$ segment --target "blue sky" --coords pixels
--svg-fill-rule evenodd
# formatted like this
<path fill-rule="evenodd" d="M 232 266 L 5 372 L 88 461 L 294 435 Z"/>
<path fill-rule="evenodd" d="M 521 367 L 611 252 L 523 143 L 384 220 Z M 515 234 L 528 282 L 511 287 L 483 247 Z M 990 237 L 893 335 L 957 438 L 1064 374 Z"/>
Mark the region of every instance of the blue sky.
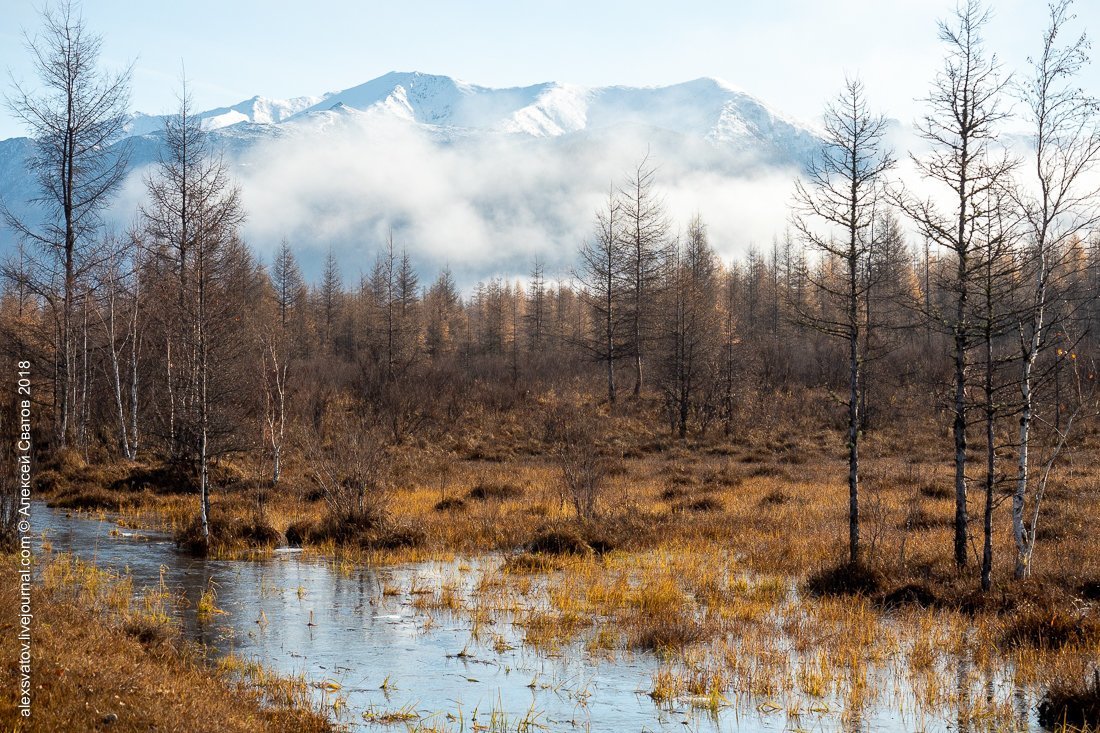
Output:
<path fill-rule="evenodd" d="M 585 84 L 664 84 L 705 76 L 718 76 L 798 117 L 814 118 L 848 71 L 864 77 L 874 106 L 904 120 L 912 120 L 939 60 L 934 21 L 954 8 L 954 0 L 799 0 L 700 2 L 600 1 L 514 2 L 392 1 L 384 3 L 325 0 L 285 3 L 274 0 L 190 0 L 186 3 L 85 0 L 82 7 L 88 25 L 104 36 L 103 61 L 111 67 L 134 61 L 133 108 L 153 114 L 172 110 L 181 67 L 184 63 L 196 104 L 201 109 L 231 104 L 256 94 L 278 98 L 345 89 L 392 70 L 416 70 L 450 75 L 489 86 L 521 85 L 551 80 Z M 1046 10 L 1043 0 L 997 0 L 988 36 L 1006 66 L 1019 68 L 1037 45 Z M 0 67 L 25 80 L 31 75 L 20 33 L 35 28 L 41 0 L 4 0 L 0 18 Z M 1100 36 L 1100 3 L 1078 1 L 1079 25 Z M 0 140 L 22 132 L 6 109 L 0 111 Z M 1100 94 L 1100 66 L 1090 70 L 1084 86 Z"/>

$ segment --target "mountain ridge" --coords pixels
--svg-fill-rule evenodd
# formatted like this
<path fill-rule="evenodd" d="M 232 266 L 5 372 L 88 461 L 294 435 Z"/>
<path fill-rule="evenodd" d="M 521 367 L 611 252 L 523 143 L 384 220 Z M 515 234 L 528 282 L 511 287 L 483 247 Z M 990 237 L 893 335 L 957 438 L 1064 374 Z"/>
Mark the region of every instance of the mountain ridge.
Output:
<path fill-rule="evenodd" d="M 649 150 L 681 206 L 697 206 L 702 199 L 726 220 L 725 231 L 740 237 L 738 221 L 764 218 L 764 209 L 746 197 L 760 195 L 761 180 L 784 181 L 807 166 L 822 144 L 821 132 L 720 79 L 705 76 L 671 85 L 590 87 L 554 81 L 515 87 L 493 88 L 442 75 L 394 71 L 344 90 L 282 100 L 258 96 L 194 114 L 236 172 L 252 216 L 246 234 L 263 249 L 288 232 L 306 246 L 369 247 L 392 226 L 412 227 L 410 236 L 422 240 L 427 260 L 460 246 L 453 233 L 460 228 L 471 257 L 526 257 L 536 245 L 514 250 L 516 241 L 541 241 L 540 247 L 552 248 L 585 237 L 589 213 L 607 186 Z M 108 223 L 124 226 L 142 200 L 142 176 L 161 154 L 165 116 L 134 113 L 127 122 L 128 137 L 115 144 L 127 147 L 133 172 L 113 203 Z M 42 211 L 28 203 L 37 193 L 37 183 L 24 165 L 33 143 L 25 137 L 0 140 L 0 200 L 14 213 L 32 222 Z M 14 243 L 14 233 L 0 224 L 0 249 Z M 732 206 L 737 214 L 719 211 Z"/>

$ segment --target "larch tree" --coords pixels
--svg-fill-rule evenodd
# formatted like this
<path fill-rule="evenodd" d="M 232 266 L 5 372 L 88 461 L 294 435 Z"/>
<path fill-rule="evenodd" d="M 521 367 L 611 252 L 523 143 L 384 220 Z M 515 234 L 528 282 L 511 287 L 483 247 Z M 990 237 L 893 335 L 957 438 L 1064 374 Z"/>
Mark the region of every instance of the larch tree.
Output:
<path fill-rule="evenodd" d="M 34 201 L 45 212 L 42 224 L 20 218 L 5 207 L 4 220 L 39 253 L 31 267 L 8 268 L 7 277 L 23 277 L 23 284 L 49 301 L 56 320 L 55 371 L 55 438 L 60 448 L 72 441 L 72 412 L 77 383 L 74 316 L 80 289 L 78 281 L 89 266 L 101 214 L 122 181 L 128 167 L 127 151 L 114 143 L 122 136 L 128 116 L 130 68 L 114 74 L 104 72 L 99 66 L 102 38 L 88 30 L 78 8 L 66 0 L 44 8 L 40 34 L 27 37 L 27 46 L 41 87 L 33 88 L 16 81 L 6 103 L 16 118 L 26 125 L 35 145 L 27 163 L 37 179 L 40 193 Z"/>
<path fill-rule="evenodd" d="M 620 311 L 622 307 L 626 261 L 625 249 L 621 234 L 622 205 L 612 190 L 608 195 L 605 206 L 597 212 L 594 230 L 591 238 L 582 243 L 579 253 L 579 263 L 574 275 L 581 284 L 581 289 L 590 313 L 593 326 L 590 337 L 584 340 L 583 346 L 601 366 L 605 374 L 608 402 L 613 406 L 618 398 L 615 372 L 616 362 L 623 356 L 622 331 L 623 316 Z"/>
<path fill-rule="evenodd" d="M 686 439 L 690 416 L 703 414 L 706 407 L 704 398 L 714 394 L 711 385 L 719 371 L 721 342 L 719 338 L 720 316 L 718 306 L 721 274 L 719 262 L 709 243 L 706 226 L 697 214 L 690 222 L 684 241 L 675 246 L 669 266 L 661 342 L 661 363 L 657 381 L 665 397 L 671 425 L 680 439 Z"/>
<path fill-rule="evenodd" d="M 320 286 L 317 294 L 321 313 L 323 346 L 327 349 L 333 349 L 337 326 L 342 313 L 342 280 L 339 265 L 333 248 L 329 246 L 324 261 Z"/>
<path fill-rule="evenodd" d="M 986 220 L 978 204 L 986 192 L 1002 184 L 1014 165 L 1007 153 L 995 151 L 999 124 L 1008 116 L 1001 103 L 1008 80 L 1002 76 L 997 57 L 986 52 L 983 32 L 991 16 L 979 0 L 965 0 L 949 20 L 939 22 L 939 38 L 946 48 L 943 68 L 937 74 L 926 102 L 928 111 L 918 125 L 918 132 L 931 148 L 925 156 L 911 156 L 921 176 L 943 191 L 939 198 L 920 198 L 904 190 L 896 191 L 895 200 L 925 238 L 951 255 L 954 267 L 943 286 L 952 295 L 949 307 L 929 314 L 950 333 L 953 346 L 952 430 L 954 445 L 954 475 L 955 509 L 953 550 L 957 567 L 966 566 L 969 517 L 967 502 L 967 445 L 968 391 L 971 386 L 970 354 L 975 338 L 970 300 L 974 286 L 975 248 L 982 235 L 981 229 Z"/>
<path fill-rule="evenodd" d="M 254 269 L 247 252 L 235 234 L 244 217 L 238 188 L 232 182 L 226 162 L 213 150 L 199 120 L 190 111 L 190 100 L 184 87 L 178 112 L 165 120 L 165 145 L 158 165 L 146 179 L 148 202 L 142 211 L 154 250 L 176 274 L 175 314 L 165 320 L 165 352 L 169 415 L 168 436 L 172 455 L 194 464 L 199 481 L 201 534 L 203 543 L 210 544 L 210 493 L 209 464 L 212 453 L 212 436 L 222 437 L 234 429 L 224 416 L 230 400 L 222 399 L 233 391 L 226 386 L 231 375 L 224 367 L 229 357 L 229 346 L 241 340 L 226 335 L 226 322 L 241 318 L 239 299 L 247 296 L 241 287 L 252 284 L 247 274 Z"/>
<path fill-rule="evenodd" d="M 296 310 L 301 307 L 305 286 L 299 265 L 286 237 L 281 240 L 274 257 L 271 273 L 271 279 L 274 287 L 280 327 L 285 330 L 295 314 Z"/>
<path fill-rule="evenodd" d="M 860 563 L 859 461 L 861 386 L 866 334 L 869 285 L 868 272 L 876 203 L 881 195 L 884 176 L 895 163 L 885 144 L 886 119 L 868 110 L 862 82 L 849 78 L 843 91 L 826 109 L 824 117 L 825 146 L 811 164 L 805 181 L 796 181 L 794 227 L 811 248 L 839 266 L 830 277 L 818 277 L 815 285 L 833 308 L 812 315 L 800 314 L 808 325 L 846 342 L 848 363 L 847 432 L 849 507 L 849 563 Z"/>
<path fill-rule="evenodd" d="M 546 340 L 548 300 L 544 263 L 536 256 L 532 269 L 525 296 L 524 328 L 528 354 L 537 355 L 541 353 Z"/>
<path fill-rule="evenodd" d="M 670 227 L 663 200 L 656 190 L 656 169 L 650 165 L 648 154 L 635 167 L 618 193 L 620 229 L 618 236 L 622 246 L 622 269 L 624 280 L 624 315 L 628 328 L 628 350 L 634 365 L 635 379 L 633 393 L 636 398 L 642 394 L 644 361 L 649 347 L 654 338 L 655 304 L 659 295 L 665 263 L 668 256 L 671 243 L 669 236 Z"/>

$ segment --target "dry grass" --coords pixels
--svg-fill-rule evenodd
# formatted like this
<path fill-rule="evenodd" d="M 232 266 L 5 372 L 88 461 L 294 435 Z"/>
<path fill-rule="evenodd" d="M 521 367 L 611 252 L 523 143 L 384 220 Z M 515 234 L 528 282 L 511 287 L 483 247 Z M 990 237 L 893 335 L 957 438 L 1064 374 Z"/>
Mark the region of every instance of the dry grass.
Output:
<path fill-rule="evenodd" d="M 17 716 L 15 645 L 6 643 L 0 674 L 0 718 L 21 731 L 81 731 L 106 730 L 135 733 L 156 730 L 228 732 L 275 731 L 318 732 L 333 729 L 323 716 L 311 708 L 308 695 L 294 691 L 296 683 L 253 668 L 248 676 L 226 666 L 210 667 L 198 653 L 179 639 L 171 612 L 172 597 L 162 588 L 150 589 L 135 603 L 129 579 L 110 575 L 64 555 L 49 559 L 34 593 L 33 665 L 33 716 L 27 720 Z M 5 583 L 0 590 L 0 607 L 15 608 L 15 583 Z M 8 614 L 0 624 L 0 634 L 15 639 L 14 616 Z M 2 561 L 6 577 L 14 577 L 15 562 L 7 556 Z"/>
<path fill-rule="evenodd" d="M 292 455 L 284 466 L 287 482 L 264 507 L 264 522 L 343 568 L 357 564 L 439 560 L 504 551 L 509 557 L 487 569 L 469 596 L 440 586 L 425 588 L 420 605 L 470 615 L 477 629 L 505 617 L 520 624 L 530 645 L 548 650 L 579 641 L 594 654 L 654 650 L 672 660 L 654 681 L 654 699 L 721 707 L 723 698 L 798 714 L 826 706 L 854 712 L 904 687 L 914 696 L 896 704 L 927 711 L 956 710 L 989 729 L 1011 718 L 1014 685 L 1036 696 L 1058 679 L 1086 679 L 1100 650 L 1096 587 L 1100 587 L 1100 562 L 1089 517 L 1100 516 L 1100 434 L 1081 432 L 1076 449 L 1066 456 L 1047 500 L 1032 579 L 1022 584 L 1011 581 L 1013 554 L 1005 503 L 995 512 L 994 592 L 978 594 L 977 559 L 960 575 L 951 557 L 953 500 L 949 437 L 938 424 L 902 418 L 867 435 L 864 445 L 862 536 L 867 560 L 859 578 L 838 570 L 848 529 L 843 439 L 812 410 L 775 407 L 775 412 L 796 417 L 763 419 L 734 439 L 678 443 L 648 429 L 649 421 L 627 414 L 611 418 L 619 460 L 594 521 L 578 522 L 559 491 L 558 470 L 521 416 L 503 415 L 446 445 L 455 457 L 447 478 L 451 500 L 441 503 L 438 479 L 420 445 L 405 446 L 390 505 L 392 527 L 416 527 L 416 542 L 373 542 L 314 532 L 327 520 L 323 503 L 313 495 Z M 115 487 L 123 522 L 178 530 L 192 522 L 197 497 L 124 482 Z M 254 483 L 229 481 L 214 493 L 214 514 L 243 521 L 254 516 Z M 1007 680 L 993 699 L 961 694 L 959 689 L 979 689 L 993 678 Z M 252 475 L 246 465 L 225 475 Z"/>

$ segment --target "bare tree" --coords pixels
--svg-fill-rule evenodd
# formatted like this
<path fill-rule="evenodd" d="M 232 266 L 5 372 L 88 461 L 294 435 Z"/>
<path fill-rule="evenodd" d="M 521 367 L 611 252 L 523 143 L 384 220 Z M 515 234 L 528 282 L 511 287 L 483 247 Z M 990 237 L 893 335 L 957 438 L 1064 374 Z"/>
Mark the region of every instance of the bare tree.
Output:
<path fill-rule="evenodd" d="M 202 540 L 209 544 L 210 487 L 209 472 L 213 426 L 212 409 L 226 410 L 228 399 L 211 399 L 224 396 L 228 375 L 221 366 L 235 340 L 222 338 L 227 319 L 240 318 L 240 309 L 226 306 L 239 303 L 241 283 L 232 278 L 243 271 L 256 275 L 235 232 L 243 219 L 239 190 L 231 181 L 227 163 L 212 150 L 198 119 L 192 115 L 185 84 L 178 113 L 166 119 L 164 151 L 157 169 L 145 181 L 150 202 L 142 209 L 155 252 L 175 269 L 177 280 L 176 316 L 166 330 L 166 355 L 175 351 L 182 364 L 166 358 L 170 413 L 169 441 L 173 455 L 194 461 L 199 479 Z M 233 427 L 221 419 L 216 432 L 232 433 Z"/>
<path fill-rule="evenodd" d="M 807 183 L 796 182 L 796 211 L 793 221 L 795 228 L 810 246 L 841 265 L 838 278 L 818 278 L 816 285 L 838 311 L 815 314 L 803 319 L 816 329 L 847 341 L 848 359 L 847 439 L 849 474 L 849 561 L 854 564 L 860 562 L 859 525 L 859 446 L 861 422 L 861 383 L 866 335 L 869 283 L 868 272 L 876 203 L 884 174 L 894 166 L 894 160 L 884 144 L 885 118 L 868 112 L 862 82 L 848 78 L 843 92 L 825 110 L 826 146 L 810 166 Z"/>
<path fill-rule="evenodd" d="M 1033 179 L 1019 189 L 1019 202 L 1023 213 L 1027 239 L 1026 268 L 1032 282 L 1030 302 L 1019 321 L 1020 348 L 1018 358 L 1021 413 L 1019 429 L 1018 472 L 1012 506 L 1012 521 L 1016 550 L 1015 578 L 1029 575 L 1041 494 L 1032 486 L 1030 470 L 1031 425 L 1035 417 L 1035 367 L 1041 355 L 1052 345 L 1051 333 L 1059 327 L 1059 317 L 1051 311 L 1056 298 L 1058 273 L 1072 249 L 1068 246 L 1077 235 L 1098 223 L 1098 189 L 1090 179 L 1100 155 L 1100 129 L 1096 121 L 1100 103 L 1077 87 L 1076 80 L 1088 62 L 1088 41 L 1084 33 L 1061 46 L 1059 37 L 1073 17 L 1070 11 L 1072 0 L 1060 0 L 1051 5 L 1049 24 L 1044 31 L 1042 53 L 1031 61 L 1031 72 L 1021 91 L 1032 130 L 1033 156 Z M 1030 500 L 1033 514 L 1029 523 L 1025 516 Z M 1059 445 L 1064 443 L 1065 435 L 1059 435 Z"/>
<path fill-rule="evenodd" d="M 280 327 L 284 332 L 288 328 L 288 321 L 295 315 L 295 311 L 300 308 L 304 298 L 305 284 L 302 278 L 302 274 L 288 240 L 284 237 L 281 241 L 275 256 L 272 268 L 272 283 L 274 287 Z"/>
<path fill-rule="evenodd" d="M 281 477 L 281 463 L 287 428 L 287 384 L 290 358 L 285 337 L 280 333 L 269 330 L 260 340 L 261 361 L 263 372 L 262 382 L 264 397 L 264 430 L 265 442 L 270 445 L 272 464 L 271 485 L 277 486 Z"/>
<path fill-rule="evenodd" d="M 985 216 L 976 204 L 986 192 L 1000 184 L 1014 166 L 1006 151 L 995 157 L 994 142 L 998 124 L 1007 116 L 1000 103 L 1008 80 L 1002 77 L 996 56 L 987 56 L 982 33 L 990 16 L 979 0 L 968 0 L 957 8 L 953 18 L 939 23 L 939 38 L 946 47 L 944 66 L 935 78 L 930 96 L 926 99 L 929 110 L 919 124 L 919 133 L 933 148 L 926 157 L 912 157 L 924 179 L 941 184 L 947 192 L 942 205 L 931 198 L 920 199 L 901 190 L 894 198 L 923 235 L 936 245 L 949 251 L 954 259 L 954 271 L 945 286 L 954 298 L 951 311 L 933 314 L 952 336 L 954 363 L 953 386 L 953 432 L 955 452 L 955 490 L 954 557 L 958 568 L 967 564 L 968 517 L 966 464 L 967 460 L 967 394 L 970 383 L 969 353 L 973 346 L 974 334 L 970 305 L 974 274 L 973 254 Z"/>
<path fill-rule="evenodd" d="M 546 285 L 545 268 L 542 261 L 537 256 L 533 265 L 525 299 L 524 327 L 527 347 L 529 354 L 540 354 L 546 338 L 548 301 Z"/>
<path fill-rule="evenodd" d="M 992 585 L 993 553 L 993 513 L 996 502 L 995 494 L 999 481 L 997 467 L 998 452 L 997 423 L 1005 409 L 1004 382 L 1002 374 L 1007 360 L 1003 353 L 1003 338 L 1012 328 L 1016 315 L 1015 305 L 1019 281 L 1019 268 L 1012 250 L 1016 243 L 1015 209 L 1008 200 L 1007 190 L 994 188 L 981 198 L 980 205 L 987 219 L 981 240 L 976 243 L 974 254 L 974 311 L 975 335 L 980 347 L 980 355 L 977 360 L 982 368 L 981 412 L 984 425 L 985 472 L 983 480 L 984 507 L 983 514 L 983 541 L 980 578 L 982 591 L 989 591 Z"/>
<path fill-rule="evenodd" d="M 622 317 L 620 313 L 624 277 L 624 248 L 620 233 L 621 204 L 612 191 L 608 195 L 605 207 L 597 212 L 595 230 L 591 239 L 582 243 L 579 254 L 580 264 L 574 275 L 580 282 L 593 322 L 593 337 L 582 343 L 585 349 L 601 364 L 606 376 L 608 403 L 614 405 L 617 398 L 615 371 L 616 362 L 623 356 Z"/>
<path fill-rule="evenodd" d="M 619 215 L 621 223 L 620 237 L 623 248 L 622 270 L 625 281 L 625 317 L 628 324 L 628 349 L 634 363 L 635 381 L 633 392 L 635 397 L 640 396 L 643 388 L 643 363 L 654 334 L 655 304 L 659 291 L 665 262 L 671 243 L 669 239 L 669 224 L 663 201 L 655 190 L 656 170 L 650 163 L 648 153 L 637 165 L 619 191 Z"/>
<path fill-rule="evenodd" d="M 6 101 L 13 114 L 27 126 L 35 143 L 28 167 L 36 174 L 41 193 L 34 201 L 46 211 L 44 227 L 20 219 L 5 208 L 4 219 L 23 238 L 33 243 L 41 254 L 32 285 L 54 305 L 58 322 L 55 437 L 62 448 L 70 442 L 76 375 L 73 326 L 74 306 L 80 277 L 100 223 L 100 215 L 125 175 L 129 161 L 125 149 L 112 145 L 122 134 L 127 117 L 131 68 L 110 75 L 99 68 L 101 38 L 89 31 L 74 4 L 66 0 L 43 10 L 41 34 L 25 39 L 42 88 L 34 89 L 16 81 Z"/>
<path fill-rule="evenodd" d="M 710 247 L 705 225 L 697 214 L 690 222 L 684 243 L 675 247 L 670 265 L 666 293 L 660 370 L 657 381 L 665 395 L 671 424 L 681 439 L 686 439 L 690 414 L 705 412 L 702 397 L 713 394 L 710 385 L 718 371 L 720 350 L 718 297 L 720 271 L 716 255 Z"/>
<path fill-rule="evenodd" d="M 104 335 L 108 359 L 108 374 L 118 425 L 119 449 L 126 458 L 134 461 L 138 445 L 137 422 L 137 356 L 139 348 L 139 307 L 138 296 L 139 286 L 135 262 L 138 255 L 136 232 L 121 239 L 109 235 L 104 241 L 102 248 L 104 258 L 95 270 L 97 295 L 96 312 Z M 128 385 L 124 386 L 123 374 L 127 371 L 124 356 L 129 353 Z M 125 314 L 125 305 L 129 302 L 129 314 Z"/>

